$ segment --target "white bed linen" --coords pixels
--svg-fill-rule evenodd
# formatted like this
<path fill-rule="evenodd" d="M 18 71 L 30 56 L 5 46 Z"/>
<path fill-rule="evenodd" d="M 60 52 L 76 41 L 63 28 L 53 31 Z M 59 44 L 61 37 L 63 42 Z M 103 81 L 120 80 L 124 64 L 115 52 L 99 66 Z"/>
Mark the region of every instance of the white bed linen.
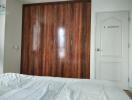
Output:
<path fill-rule="evenodd" d="M 0 100 L 130 100 L 126 94 L 114 84 L 110 82 L 106 81 L 93 80 L 77 79 L 59 78 L 47 77 L 31 76 L 19 74 L 11 73 L 7 73 L 5 74 L 1 74 L 0 77 Z"/>

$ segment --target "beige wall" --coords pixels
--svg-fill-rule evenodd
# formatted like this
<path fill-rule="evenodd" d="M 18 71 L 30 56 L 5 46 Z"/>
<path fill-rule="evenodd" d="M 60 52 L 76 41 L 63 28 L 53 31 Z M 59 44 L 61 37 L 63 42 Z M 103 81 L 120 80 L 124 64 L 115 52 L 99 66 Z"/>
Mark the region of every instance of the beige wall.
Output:
<path fill-rule="evenodd" d="M 132 88 L 132 0 L 92 0 L 92 24 L 91 39 L 91 45 L 92 43 L 91 50 L 91 63 L 92 69 L 91 67 L 91 72 L 94 78 L 95 74 L 95 55 L 94 57 L 95 51 L 95 33 L 96 29 L 95 31 L 96 23 L 96 13 L 99 12 L 117 11 L 129 11 L 129 13 L 131 20 L 129 23 L 130 24 L 129 27 L 130 25 L 129 32 L 129 42 L 130 46 L 129 51 L 129 75 L 130 79 L 131 83 L 130 81 L 130 85 Z"/>
<path fill-rule="evenodd" d="M 6 15 L 5 32 L 5 36 L 4 53 L 4 72 L 12 72 L 19 73 L 20 71 L 20 61 L 21 55 L 20 57 L 21 53 L 21 34 L 22 30 L 21 32 L 22 26 L 22 3 L 17 0 L 7 0 L 6 5 L 7 6 L 6 9 L 7 14 Z"/>

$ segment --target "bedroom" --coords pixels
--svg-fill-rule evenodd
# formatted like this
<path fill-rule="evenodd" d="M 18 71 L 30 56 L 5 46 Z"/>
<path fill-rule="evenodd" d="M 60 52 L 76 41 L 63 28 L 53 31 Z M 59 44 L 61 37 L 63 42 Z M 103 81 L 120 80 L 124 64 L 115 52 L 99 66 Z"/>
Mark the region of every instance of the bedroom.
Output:
<path fill-rule="evenodd" d="M 22 5 L 25 4 L 37 3 L 48 2 L 52 1 L 50 2 L 63 1 L 61 0 L 17 0 L 0 0 L 1 5 L 2 4 L 4 3 L 6 6 L 6 13 L 4 12 L 0 12 L 0 73 L 20 73 L 21 65 L 21 52 L 22 26 Z M 128 89 L 131 90 L 132 86 L 132 42 L 132 28 L 131 30 L 132 25 L 131 21 L 132 11 L 132 1 L 130 0 L 92 0 L 91 3 L 91 39 L 90 58 L 90 79 L 96 79 L 96 61 L 95 63 L 96 56 L 96 52 L 98 48 L 96 48 L 96 42 L 98 38 L 96 38 L 96 34 L 98 33 L 97 29 L 98 25 L 96 24 L 97 22 L 97 15 L 99 19 L 102 13 L 103 15 L 105 12 L 110 13 L 115 13 L 113 12 L 119 13 L 123 12 L 128 13 L 129 20 L 128 27 L 129 25 L 127 32 L 128 30 L 128 42 L 129 50 L 128 55 L 126 59 L 129 60 L 127 64 L 128 66 L 128 70 L 124 72 L 128 74 L 128 77 L 124 79 L 126 80 L 129 81 Z M 115 75 L 114 71 L 113 73 L 109 73 L 114 75 Z M 126 26 L 127 26 L 126 22 L 125 25 Z M 112 78 L 114 77 L 109 77 Z"/>

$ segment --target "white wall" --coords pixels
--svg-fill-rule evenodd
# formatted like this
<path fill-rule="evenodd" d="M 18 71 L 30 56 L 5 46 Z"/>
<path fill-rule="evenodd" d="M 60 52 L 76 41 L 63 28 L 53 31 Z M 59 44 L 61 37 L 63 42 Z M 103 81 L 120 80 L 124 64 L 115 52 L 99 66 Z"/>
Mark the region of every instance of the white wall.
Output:
<path fill-rule="evenodd" d="M 6 15 L 5 32 L 5 42 L 4 47 L 5 45 L 4 50 L 5 48 L 4 53 L 4 72 L 15 72 L 19 73 L 20 71 L 20 66 L 21 50 L 21 40 L 22 24 L 22 3 L 17 0 L 7 0 L 6 5 L 6 10 L 7 14 Z"/>
<path fill-rule="evenodd" d="M 130 23 L 129 39 L 130 46 L 129 53 L 129 73 L 130 81 L 131 79 L 130 85 L 132 85 L 132 0 L 92 0 L 92 19 L 91 26 L 92 24 L 91 35 L 91 56 L 92 54 L 91 59 L 91 74 L 93 79 L 95 76 L 95 55 L 94 57 L 95 51 L 95 36 L 96 20 L 96 13 L 99 12 L 103 12 L 107 11 L 105 12 L 112 11 L 129 11 L 130 13 L 129 12 L 131 20 Z"/>
<path fill-rule="evenodd" d="M 3 66 L 4 52 L 4 40 L 5 26 L 5 14 L 2 12 L 0 12 L 0 74 L 3 73 Z M 5 4 L 6 2 L 6 0 L 0 0 L 0 4 Z"/>

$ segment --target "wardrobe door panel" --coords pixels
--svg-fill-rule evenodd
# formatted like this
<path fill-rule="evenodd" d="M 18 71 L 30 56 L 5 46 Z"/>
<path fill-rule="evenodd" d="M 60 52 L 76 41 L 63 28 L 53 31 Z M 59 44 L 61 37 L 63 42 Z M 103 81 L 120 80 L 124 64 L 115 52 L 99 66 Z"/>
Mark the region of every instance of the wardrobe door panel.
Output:
<path fill-rule="evenodd" d="M 32 72 L 33 68 L 31 68 L 32 64 L 32 59 L 31 61 L 32 55 L 32 47 L 31 40 L 32 42 L 32 37 L 31 32 L 32 34 L 31 29 L 31 22 L 30 17 L 31 13 L 30 15 L 31 10 L 30 12 L 30 7 L 24 7 L 23 10 L 23 25 L 22 40 L 22 53 L 21 58 L 22 56 L 21 63 L 21 72 L 24 74 L 32 74 Z"/>
<path fill-rule="evenodd" d="M 45 5 L 44 7 L 43 5 L 43 10 L 42 21 L 44 25 L 43 26 L 43 44 L 42 48 L 43 47 L 42 59 L 43 65 L 42 64 L 43 69 L 42 67 L 43 70 L 42 70 L 43 75 L 50 76 L 54 76 L 58 75 L 56 73 L 57 69 L 58 71 L 57 66 L 58 63 L 57 58 L 57 42 L 56 44 L 57 40 L 57 24 L 55 16 L 57 15 L 55 15 L 57 12 L 56 7 L 52 5 Z"/>

